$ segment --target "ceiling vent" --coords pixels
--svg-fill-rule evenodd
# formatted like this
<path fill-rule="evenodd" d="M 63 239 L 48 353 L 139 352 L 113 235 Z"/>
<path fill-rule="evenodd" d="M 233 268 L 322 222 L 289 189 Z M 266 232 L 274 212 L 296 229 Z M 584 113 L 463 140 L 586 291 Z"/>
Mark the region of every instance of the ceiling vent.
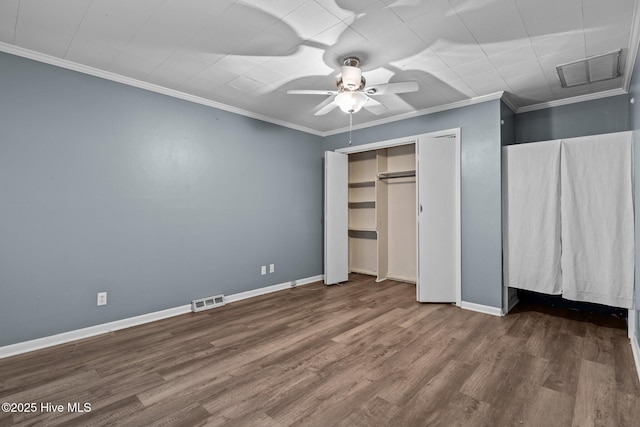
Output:
<path fill-rule="evenodd" d="M 556 68 L 563 88 L 566 88 L 606 80 L 613 79 L 621 76 L 620 65 L 620 60 L 621 50 L 591 57 L 586 59 L 557 66 Z"/>

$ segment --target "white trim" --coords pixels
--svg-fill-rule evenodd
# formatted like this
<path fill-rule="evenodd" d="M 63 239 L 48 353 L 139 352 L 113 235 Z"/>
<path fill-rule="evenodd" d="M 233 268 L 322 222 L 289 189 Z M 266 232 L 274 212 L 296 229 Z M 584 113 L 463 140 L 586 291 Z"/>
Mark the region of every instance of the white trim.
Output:
<path fill-rule="evenodd" d="M 632 18 L 632 25 L 627 52 L 627 56 L 626 60 L 622 87 L 627 91 L 630 89 L 631 81 L 637 55 L 638 49 L 640 45 L 640 12 L 638 2 L 635 2 Z"/>
<path fill-rule="evenodd" d="M 454 132 L 456 140 L 456 154 L 457 160 L 455 172 L 457 176 L 455 190 L 457 195 L 456 200 L 456 210 L 455 214 L 456 228 L 456 239 L 458 243 L 456 247 L 455 261 L 456 265 L 456 305 L 461 308 L 462 300 L 462 258 L 461 254 L 462 250 L 462 222 L 461 218 L 462 206 L 462 161 L 461 138 L 461 128 L 455 128 Z"/>
<path fill-rule="evenodd" d="M 459 161 L 457 164 L 457 174 L 458 178 L 456 184 L 457 199 L 456 220 L 456 237 L 458 242 L 456 254 L 456 299 L 455 304 L 460 307 L 462 303 L 461 298 L 461 277 L 462 273 L 461 258 L 462 239 L 461 234 L 461 154 L 461 128 L 458 127 L 422 134 L 374 142 L 361 145 L 347 147 L 335 150 L 336 153 L 349 154 L 380 149 L 409 144 L 416 144 L 422 138 L 433 138 L 455 136 L 456 142 L 456 155 Z M 419 198 L 416 193 L 416 200 Z"/>
<path fill-rule="evenodd" d="M 512 94 L 508 92 L 504 92 L 502 97 L 501 99 L 514 114 L 518 111 L 518 103 L 516 98 Z"/>
<path fill-rule="evenodd" d="M 322 137 L 334 135 L 349 131 L 349 127 L 345 127 L 330 131 L 321 131 L 259 114 L 246 110 L 204 98 L 135 79 L 104 70 L 84 65 L 3 42 L 0 42 L 0 51 L 44 63 L 146 90 L 255 119 L 311 134 Z M 631 77 L 640 39 L 640 26 L 637 21 L 638 11 L 636 5 L 631 36 L 622 88 L 589 94 L 521 107 L 516 107 L 516 103 L 509 93 L 503 91 L 467 99 L 443 105 L 412 111 L 394 116 L 368 122 L 353 126 L 351 130 L 358 130 L 411 118 L 464 107 L 499 99 L 503 101 L 515 114 L 620 95 L 628 93 Z"/>
<path fill-rule="evenodd" d="M 460 128 L 452 128 L 450 129 L 442 130 L 423 134 L 397 138 L 393 139 L 378 141 L 361 145 L 352 146 L 334 150 L 338 153 L 349 154 L 392 147 L 396 146 L 409 144 L 417 142 L 419 138 L 429 137 L 434 138 L 448 136 L 455 136 L 460 140 Z"/>
<path fill-rule="evenodd" d="M 122 329 L 139 325 L 183 314 L 191 312 L 191 304 L 181 306 L 164 310 L 133 317 L 84 328 L 36 339 L 0 347 L 0 359 L 69 342 L 78 340 Z"/>
<path fill-rule="evenodd" d="M 640 381 L 640 346 L 638 336 L 636 332 L 637 327 L 637 323 L 640 319 L 638 318 L 639 314 L 633 308 L 628 311 L 628 316 L 627 320 L 628 326 L 628 336 L 631 342 L 632 350 L 634 358 L 636 368 L 636 372 Z"/>
<path fill-rule="evenodd" d="M 211 100 L 164 87 L 135 79 L 104 70 L 84 65 L 3 42 L 0 42 L 0 52 L 3 52 L 97 77 L 165 95 L 241 115 L 322 137 L 328 136 L 345 132 L 350 129 L 346 127 L 331 131 L 321 131 L 259 114 Z M 405 119 L 463 107 L 501 98 L 505 92 L 497 92 L 492 94 L 485 95 L 430 108 L 410 112 L 353 126 L 353 130 L 361 129 Z"/>
<path fill-rule="evenodd" d="M 357 153 L 398 146 L 411 144 L 415 144 L 417 141 L 417 137 L 406 137 L 402 138 L 398 138 L 390 140 L 381 141 L 354 146 L 347 147 L 335 150 L 336 153 L 346 154 L 350 154 Z"/>
<path fill-rule="evenodd" d="M 318 136 L 325 136 L 320 131 L 263 115 L 183 92 L 139 80 L 104 70 L 80 64 L 64 59 L 52 56 L 20 47 L 2 42 L 0 42 L 0 52 L 3 52 L 29 59 L 78 72 L 138 88 L 210 107 L 289 128 Z"/>
<path fill-rule="evenodd" d="M 517 114 L 544 109 L 577 103 L 605 98 L 615 96 L 628 94 L 628 91 L 622 88 L 615 89 L 593 93 L 557 100 L 526 106 L 518 108 L 516 112 Z"/>
<path fill-rule="evenodd" d="M 318 282 L 324 280 L 324 275 L 320 275 L 314 276 L 296 281 L 295 286 L 296 287 L 302 286 Z"/>
<path fill-rule="evenodd" d="M 631 341 L 632 350 L 634 358 L 636 368 L 636 372 L 638 376 L 638 377 L 640 381 L 640 346 L 637 334 L 633 334 Z"/>
<path fill-rule="evenodd" d="M 41 53 L 3 42 L 0 42 L 0 52 L 3 52 L 97 77 L 169 96 L 226 111 L 322 137 L 328 136 L 345 132 L 349 128 L 343 128 L 331 131 L 320 131 L 263 115 L 204 98 L 182 92 L 96 68 L 80 64 L 64 59 Z M 502 98 L 504 91 L 481 96 L 448 104 L 410 112 L 387 118 L 369 122 L 352 127 L 355 130 L 429 114 L 481 103 L 488 101 Z"/>
<path fill-rule="evenodd" d="M 504 316 L 503 309 L 499 308 L 488 306 L 462 301 L 461 304 L 461 308 L 468 310 L 482 313 L 495 316 L 500 316 L 498 317 Z"/>
<path fill-rule="evenodd" d="M 181 306 L 145 314 L 102 324 L 45 337 L 0 347 L 0 359 L 37 350 L 119 330 L 152 322 L 192 312 L 191 311 L 191 304 Z M 225 297 L 225 302 L 228 303 L 281 290 L 317 282 L 322 280 L 323 276 L 319 275 L 297 280 L 294 286 L 289 282 L 231 295 Z"/>
<path fill-rule="evenodd" d="M 352 130 L 357 130 L 394 122 L 420 116 L 432 114 L 439 112 L 460 108 L 490 101 L 502 99 L 504 92 L 497 92 L 495 93 L 476 97 L 448 104 L 428 108 L 409 112 L 390 117 L 384 118 L 377 120 L 371 121 L 361 124 L 352 126 Z M 342 128 L 331 131 L 322 132 L 320 136 L 324 137 L 347 132 L 349 131 L 349 127 Z"/>
<path fill-rule="evenodd" d="M 317 282 L 323 280 L 323 275 L 319 275 L 308 278 L 295 281 L 295 285 L 293 282 L 287 282 L 269 286 L 253 290 L 243 292 L 227 296 L 225 296 L 225 301 L 229 303 L 238 301 L 282 290 Z"/>

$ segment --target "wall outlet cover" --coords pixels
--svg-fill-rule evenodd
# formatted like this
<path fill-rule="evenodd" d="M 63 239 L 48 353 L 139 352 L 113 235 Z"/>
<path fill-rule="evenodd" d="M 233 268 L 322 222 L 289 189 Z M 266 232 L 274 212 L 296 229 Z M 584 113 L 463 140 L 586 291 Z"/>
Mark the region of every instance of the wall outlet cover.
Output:
<path fill-rule="evenodd" d="M 107 303 L 107 292 L 99 292 L 97 295 L 97 306 L 106 305 Z"/>

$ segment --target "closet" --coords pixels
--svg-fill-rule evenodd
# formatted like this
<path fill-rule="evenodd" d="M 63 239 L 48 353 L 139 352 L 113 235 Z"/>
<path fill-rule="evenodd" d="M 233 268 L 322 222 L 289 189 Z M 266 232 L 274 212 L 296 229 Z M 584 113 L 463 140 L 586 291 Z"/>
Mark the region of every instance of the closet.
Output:
<path fill-rule="evenodd" d="M 373 275 L 379 283 L 389 279 L 416 283 L 416 299 L 425 302 L 460 302 L 461 285 L 460 280 L 460 148 L 459 129 L 363 145 L 325 152 L 325 284 L 346 282 L 350 272 Z"/>
<path fill-rule="evenodd" d="M 633 132 L 619 132 L 507 146 L 503 148 L 503 221 L 504 287 L 560 296 L 566 299 L 632 309 L 634 293 L 634 211 L 633 188 Z"/>
<path fill-rule="evenodd" d="M 415 144 L 408 144 L 399 146 L 350 154 L 348 164 L 348 197 L 349 271 L 367 274 L 376 276 L 378 281 L 392 279 L 416 283 L 416 175 Z"/>

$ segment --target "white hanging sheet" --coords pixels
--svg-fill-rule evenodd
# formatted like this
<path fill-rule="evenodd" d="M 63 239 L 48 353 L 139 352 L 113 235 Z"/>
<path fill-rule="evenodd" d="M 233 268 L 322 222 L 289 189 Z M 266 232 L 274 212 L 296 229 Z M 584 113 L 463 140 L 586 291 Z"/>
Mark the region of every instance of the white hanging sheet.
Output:
<path fill-rule="evenodd" d="M 560 207 L 560 162 L 561 140 L 507 146 L 503 148 L 503 211 L 504 275 L 505 286 L 534 291 L 549 294 L 562 294 L 562 283 L 560 259 L 561 254 Z"/>
<path fill-rule="evenodd" d="M 632 187 L 632 132 L 618 133 L 575 138 L 563 140 L 561 159 L 562 276 L 563 297 L 571 300 L 585 301 L 626 308 L 632 308 L 634 277 L 634 221 Z"/>

